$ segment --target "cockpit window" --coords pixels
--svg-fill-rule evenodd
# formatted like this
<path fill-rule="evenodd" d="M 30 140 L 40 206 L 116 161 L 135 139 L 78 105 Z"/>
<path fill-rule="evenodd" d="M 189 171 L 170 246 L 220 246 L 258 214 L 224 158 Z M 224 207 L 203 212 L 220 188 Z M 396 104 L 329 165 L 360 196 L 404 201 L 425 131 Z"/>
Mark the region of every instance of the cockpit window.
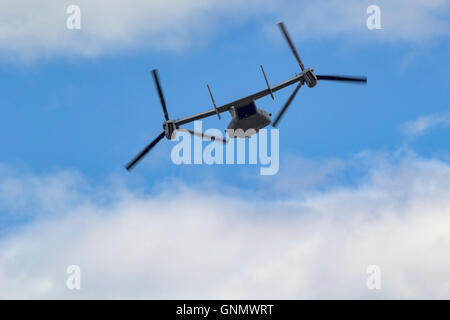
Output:
<path fill-rule="evenodd" d="M 246 118 L 256 113 L 256 106 L 254 102 L 249 103 L 251 104 L 246 105 L 236 108 L 238 117 L 240 119 Z"/>

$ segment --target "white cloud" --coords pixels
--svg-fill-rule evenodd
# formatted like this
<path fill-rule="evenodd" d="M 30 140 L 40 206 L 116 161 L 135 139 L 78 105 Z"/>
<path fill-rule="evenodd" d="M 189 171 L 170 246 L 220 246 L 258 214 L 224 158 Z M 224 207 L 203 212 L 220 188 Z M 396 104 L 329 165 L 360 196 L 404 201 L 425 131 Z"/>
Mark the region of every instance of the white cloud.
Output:
<path fill-rule="evenodd" d="M 38 217 L 21 230 L 0 240 L 0 298 L 448 298 L 450 294 L 450 197 L 450 166 L 442 162 L 408 157 L 397 164 L 387 161 L 372 165 L 367 179 L 354 187 L 342 187 L 300 195 L 295 192 L 284 202 L 229 195 L 185 187 L 171 188 L 157 195 L 139 194 L 126 188 L 106 189 L 86 188 L 86 182 L 71 173 L 32 178 L 37 188 L 26 183 L 31 178 L 17 174 L 7 179 L 14 181 L 15 191 L 5 198 L 16 199 L 17 194 L 27 194 L 26 199 L 41 199 L 53 194 L 57 185 L 72 186 L 66 202 L 64 193 L 56 193 L 57 210 L 51 210 L 47 201 L 33 201 L 34 206 L 21 205 Z M 82 291 L 70 291 L 65 287 L 67 266 L 76 264 L 82 268 Z M 381 266 L 382 291 L 366 290 L 366 267 L 373 264 Z M 7 183 L 2 175 L 2 186 Z M 63 207 L 59 203 L 71 203 Z"/>
<path fill-rule="evenodd" d="M 403 127 L 405 134 L 410 138 L 425 134 L 428 131 L 434 128 L 441 126 L 450 126 L 450 113 L 445 113 L 443 114 L 438 114 L 421 116 L 414 121 L 405 124 Z"/>
<path fill-rule="evenodd" d="M 237 0 L 198 0 L 194 1 L 186 0 L 131 0 L 126 2 L 117 0 L 75 1 L 81 9 L 81 30 L 67 30 L 66 21 L 69 16 L 66 12 L 67 7 L 75 2 L 46 0 L 37 1 L 29 0 L 13 1 L 1 0 L 0 5 L 0 47 L 3 52 L 18 53 L 26 58 L 56 54 L 60 53 L 90 57 L 133 48 L 142 48 L 180 50 L 193 44 L 193 42 L 202 41 L 200 36 L 207 36 L 218 26 L 223 28 L 223 23 L 243 19 L 251 13 L 264 11 L 270 0 L 251 0 L 244 2 Z"/>
<path fill-rule="evenodd" d="M 289 24 L 300 38 L 314 38 L 318 36 L 335 36 L 344 35 L 352 39 L 364 39 L 368 41 L 380 40 L 397 41 L 403 41 L 419 43 L 441 36 L 448 36 L 450 32 L 449 24 L 450 2 L 443 0 L 414 0 L 410 1 L 394 0 L 380 0 L 376 1 L 368 0 L 320 0 L 312 1 L 292 2 L 289 9 L 283 12 Z M 367 16 L 366 9 L 371 5 L 379 5 L 381 12 L 381 30 L 368 30 L 366 24 Z"/>
<path fill-rule="evenodd" d="M 294 1 L 252 0 L 195 0 L 154 0 L 148 1 L 140 0 L 120 1 L 116 0 L 76 1 L 82 11 L 81 30 L 72 31 L 66 28 L 66 9 L 73 1 L 33 0 L 10 1 L 0 0 L 0 52 L 27 59 L 50 56 L 57 54 L 91 57 L 133 49 L 181 50 L 205 41 L 218 30 L 226 29 L 255 18 L 262 20 L 271 31 L 276 33 L 275 22 L 285 19 L 296 38 L 312 38 L 324 36 L 345 36 L 351 39 L 382 39 L 421 42 L 439 36 L 449 36 L 448 14 L 450 5 L 446 0 L 375 1 L 382 9 L 382 30 L 368 31 L 366 27 L 366 8 L 374 1 L 345 0 Z"/>

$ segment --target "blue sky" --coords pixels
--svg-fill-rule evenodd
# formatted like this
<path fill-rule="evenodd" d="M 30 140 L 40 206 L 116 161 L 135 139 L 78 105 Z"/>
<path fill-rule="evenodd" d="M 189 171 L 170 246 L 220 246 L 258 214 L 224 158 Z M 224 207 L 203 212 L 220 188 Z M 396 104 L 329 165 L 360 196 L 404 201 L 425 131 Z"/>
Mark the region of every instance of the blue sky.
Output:
<path fill-rule="evenodd" d="M 81 30 L 68 31 L 65 27 L 65 5 L 55 6 L 47 2 L 48 14 L 25 0 L 22 5 L 11 5 L 10 21 L 29 20 L 33 30 L 9 35 L 6 30 L 0 40 L 0 91 L 2 147 L 0 153 L 2 186 L 13 180 L 29 191 L 2 197 L 0 228 L 3 234 L 20 237 L 22 228 L 33 228 L 33 223 L 55 219 L 36 191 L 52 184 L 52 177 L 62 181 L 61 194 L 54 196 L 62 216 L 73 216 L 73 207 L 88 203 L 99 206 L 100 211 L 123 202 L 114 198 L 118 189 L 152 201 L 162 198 L 172 188 L 182 202 L 191 196 L 201 201 L 205 192 L 213 197 L 230 193 L 245 207 L 254 203 L 244 194 L 279 205 L 290 213 L 289 203 L 328 190 L 373 185 L 384 191 L 385 184 L 377 185 L 377 176 L 388 166 L 394 176 L 403 177 L 401 168 L 417 169 L 407 161 L 429 164 L 437 161 L 447 170 L 450 144 L 449 95 L 450 45 L 448 39 L 449 5 L 441 1 L 425 4 L 419 1 L 390 3 L 377 1 L 382 11 L 382 30 L 366 30 L 366 5 L 350 1 L 344 4 L 320 1 L 315 5 L 285 1 L 286 11 L 268 1 L 259 6 L 252 2 L 211 5 L 183 3 L 173 20 L 156 16 L 138 1 L 149 18 L 115 3 L 110 8 L 98 9 L 81 0 L 82 17 L 92 18 L 94 11 L 101 15 L 95 23 L 83 20 Z M 258 166 L 185 166 L 176 166 L 169 160 L 172 143 L 164 140 L 129 174 L 122 166 L 160 133 L 163 115 L 150 74 L 151 69 L 158 68 L 171 117 L 176 118 L 212 108 L 206 84 L 210 83 L 216 102 L 220 105 L 266 87 L 258 65 L 263 64 L 271 85 L 286 79 L 300 71 L 276 24 L 283 19 L 287 24 L 304 64 L 321 74 L 367 75 L 368 86 L 323 82 L 312 89 L 303 86 L 280 125 L 280 170 L 277 176 L 260 177 Z M 265 97 L 256 104 L 275 115 L 294 89 L 288 88 L 275 94 L 275 101 Z M 231 117 L 225 113 L 221 121 L 213 116 L 203 122 L 204 128 L 226 128 Z M 115 25 L 100 14 L 115 14 L 122 9 L 131 14 Z M 27 7 L 36 14 L 49 15 L 49 22 L 44 27 L 27 15 Z M 312 22 L 310 30 L 304 26 L 314 18 L 305 15 L 304 23 L 294 9 L 318 15 L 324 23 Z M 231 285 L 215 295 L 220 298 L 238 291 L 242 297 L 255 296 L 245 290 L 233 291 Z M 395 290 L 385 295 L 407 297 L 415 295 Z M 160 11 L 169 10 L 176 0 L 165 5 L 159 1 Z M 279 290 L 281 298 L 295 296 L 295 292 Z M 343 297 L 359 296 L 360 291 L 348 291 Z M 60 291 L 49 290 L 48 296 L 63 296 Z M 86 297 L 103 297 L 100 291 Z M 191 187 L 199 194 L 184 193 Z M 16 204 L 18 194 L 25 205 Z M 201 289 L 192 296 L 203 297 Z M 415 129 L 421 119 L 423 126 Z M 321 297 L 319 292 L 310 296 Z"/>

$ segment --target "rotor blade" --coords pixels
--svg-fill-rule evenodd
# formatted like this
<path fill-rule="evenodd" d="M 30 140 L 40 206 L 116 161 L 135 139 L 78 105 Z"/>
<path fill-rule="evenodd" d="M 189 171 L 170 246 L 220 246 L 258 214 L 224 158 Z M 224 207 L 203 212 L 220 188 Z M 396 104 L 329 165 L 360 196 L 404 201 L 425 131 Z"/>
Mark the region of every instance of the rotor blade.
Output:
<path fill-rule="evenodd" d="M 218 137 L 206 134 L 191 130 L 183 128 L 177 128 L 177 131 L 182 131 L 187 132 L 193 135 L 198 136 L 204 138 L 202 137 L 207 137 L 211 139 L 211 140 L 218 141 L 225 143 L 228 143 L 228 140 L 221 137 Z"/>
<path fill-rule="evenodd" d="M 279 22 L 278 25 L 285 38 L 295 57 L 302 71 L 304 70 L 304 67 L 297 51 L 291 39 L 283 22 Z"/>
<path fill-rule="evenodd" d="M 277 127 L 277 125 L 280 120 L 289 106 L 292 102 L 296 95 L 298 91 L 302 85 L 303 84 L 299 83 L 281 110 L 276 117 L 273 123 L 272 124 L 273 127 Z"/>
<path fill-rule="evenodd" d="M 159 78 L 158 73 L 158 72 L 155 68 L 153 71 L 152 69 L 153 80 L 154 78 L 155 85 L 157 89 L 160 100 L 163 110 L 165 118 L 168 122 L 169 119 L 169 116 L 167 110 L 165 99 L 163 94 L 162 89 Z"/>
<path fill-rule="evenodd" d="M 164 138 L 165 134 L 165 132 L 162 132 L 159 136 L 152 141 L 148 146 L 131 161 L 124 167 L 129 171 L 149 152 L 160 140 Z"/>
<path fill-rule="evenodd" d="M 351 82 L 366 84 L 367 84 L 367 78 L 365 77 L 355 77 L 345 76 L 325 75 L 317 75 L 317 79 L 320 80 L 340 81 Z"/>

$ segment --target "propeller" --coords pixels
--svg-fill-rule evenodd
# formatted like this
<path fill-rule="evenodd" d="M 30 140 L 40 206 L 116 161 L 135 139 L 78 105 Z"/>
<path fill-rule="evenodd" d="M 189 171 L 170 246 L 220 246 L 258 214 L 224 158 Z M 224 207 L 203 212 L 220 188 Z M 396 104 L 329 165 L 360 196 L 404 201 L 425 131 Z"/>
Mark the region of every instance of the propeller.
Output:
<path fill-rule="evenodd" d="M 169 117 L 165 100 L 159 78 L 158 72 L 155 68 L 153 71 L 152 69 L 152 74 L 155 84 L 160 100 L 162 108 L 163 108 L 164 116 L 167 122 L 169 119 Z"/>
<path fill-rule="evenodd" d="M 292 102 L 302 85 L 302 83 L 299 83 L 281 110 L 277 115 L 273 123 L 272 124 L 273 127 L 277 127 L 278 124 L 285 112 L 289 106 Z"/>
<path fill-rule="evenodd" d="M 124 167 L 129 171 L 152 149 L 156 144 L 164 138 L 165 133 L 164 131 L 159 135 L 144 149 L 132 160 Z M 155 69 L 151 71 L 153 78 L 159 97 L 160 101 L 166 121 L 170 120 L 169 119 L 166 103 L 160 82 L 158 71 Z"/>
<path fill-rule="evenodd" d="M 287 42 L 297 61 L 302 71 L 304 71 L 304 66 L 296 49 L 291 39 L 283 22 L 279 22 L 278 25 Z"/>
<path fill-rule="evenodd" d="M 355 77 L 345 76 L 325 75 L 317 75 L 317 79 L 320 80 L 338 81 L 351 82 L 356 83 L 367 84 L 367 78 L 365 77 Z"/>
<path fill-rule="evenodd" d="M 313 77 L 315 76 L 312 69 L 305 70 L 304 66 L 297 51 L 285 26 L 283 22 L 279 22 L 278 25 L 293 54 L 299 65 L 302 71 L 306 71 L 303 79 L 299 83 L 283 107 L 277 115 L 271 125 L 276 128 L 279 122 L 297 94 L 303 84 L 304 80 L 310 88 L 315 86 L 315 82 Z M 335 76 L 337 75 L 317 75 L 317 80 L 341 81 L 365 84 L 367 83 L 367 78 L 365 77 Z"/>
<path fill-rule="evenodd" d="M 130 172 L 138 163 L 143 158 L 151 151 L 151 149 L 155 147 L 157 143 L 161 141 L 165 136 L 165 131 L 162 132 L 134 158 L 124 167 Z M 159 72 L 155 69 L 151 72 L 153 77 L 158 94 L 166 121 L 170 120 L 167 109 L 165 98 L 162 89 L 158 73 Z M 228 140 L 221 138 L 205 134 L 182 128 L 176 128 L 177 131 L 184 131 L 189 133 L 195 135 L 202 137 L 207 137 L 215 141 L 221 141 L 227 144 Z"/>
<path fill-rule="evenodd" d="M 163 132 L 158 136 L 153 140 L 153 141 L 125 166 L 126 170 L 131 171 L 145 156 L 155 145 L 165 137 L 165 132 Z M 191 130 L 183 128 L 177 128 L 176 131 L 185 132 L 187 132 L 193 135 L 201 137 L 207 137 L 214 141 L 226 143 L 228 143 L 228 140 L 223 138 L 210 135 Z"/>
<path fill-rule="evenodd" d="M 305 69 L 304 66 L 296 49 L 286 28 L 284 22 L 279 22 L 278 25 L 293 54 L 299 65 L 302 71 L 306 70 Z M 283 107 L 280 111 L 275 118 L 275 119 L 272 124 L 273 127 L 277 127 L 277 126 L 279 122 L 290 105 L 297 94 L 302 85 L 302 82 L 299 82 L 299 83 Z"/>
<path fill-rule="evenodd" d="M 158 136 L 144 149 L 132 160 L 125 166 L 126 170 L 130 171 L 156 144 L 165 137 L 165 133 L 164 131 Z"/>

